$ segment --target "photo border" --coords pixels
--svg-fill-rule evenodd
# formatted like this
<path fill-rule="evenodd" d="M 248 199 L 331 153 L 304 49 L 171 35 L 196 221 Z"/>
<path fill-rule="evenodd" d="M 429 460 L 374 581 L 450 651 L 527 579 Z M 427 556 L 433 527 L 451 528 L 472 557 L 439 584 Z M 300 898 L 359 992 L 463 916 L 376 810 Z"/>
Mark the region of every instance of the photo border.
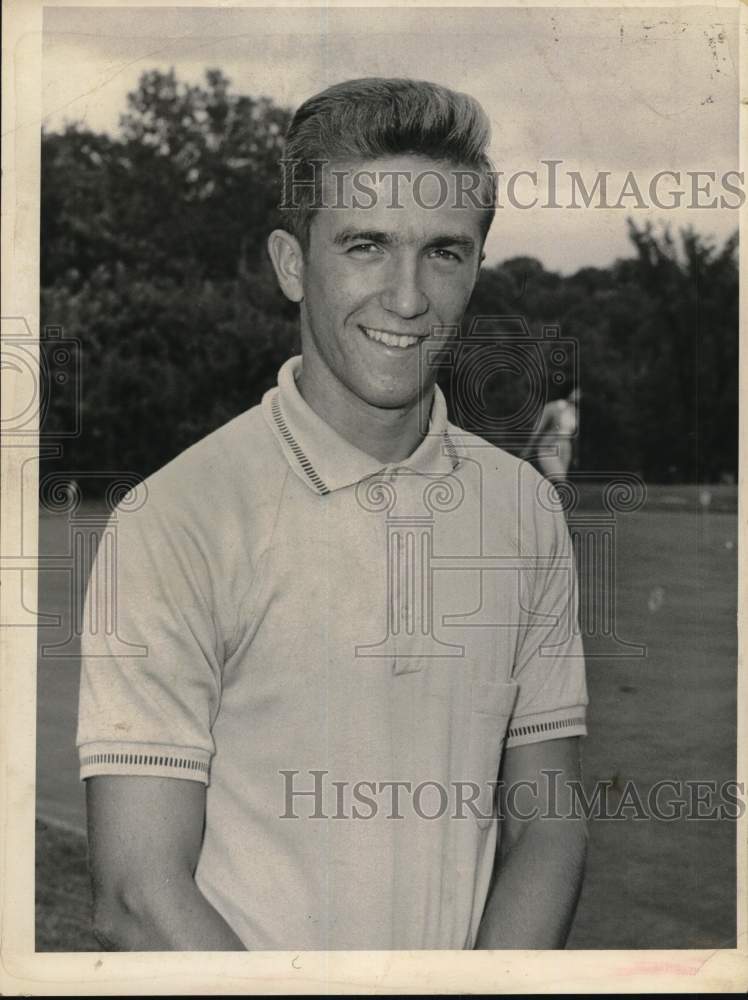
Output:
<path fill-rule="evenodd" d="M 2 667 L 0 674 L 0 808 L 4 846 L 0 876 L 0 993 L 37 995 L 252 994 L 529 993 L 743 992 L 748 985 L 746 882 L 748 815 L 737 820 L 737 949 L 506 952 L 502 951 L 171 953 L 34 953 L 34 897 L 36 677 L 36 627 L 5 627 L 0 632 Z M 2 309 L 4 337 L 7 319 L 23 318 L 39 338 L 39 216 L 42 8 L 41 0 L 6 0 L 3 22 L 3 66 Z M 36 551 L 38 540 L 38 505 L 17 503 L 21 485 L 36 496 L 39 463 L 28 463 L 38 445 L 33 436 L 27 445 L 1 443 L 0 550 L 6 555 L 19 555 L 20 538 Z M 704 3 L 526 3 L 388 2 L 272 2 L 215 3 L 191 0 L 174 3 L 140 0 L 124 3 L 56 0 L 46 7 L 442 7 L 475 6 L 491 7 L 688 9 Z M 738 526 L 738 781 L 747 781 L 746 694 L 743 659 L 747 592 L 745 484 L 747 424 L 746 408 L 741 406 Z M 719 0 L 708 7 L 740 10 L 740 169 L 748 166 L 748 45 L 748 9 L 745 2 Z M 2 413 L 7 416 L 29 388 L 22 373 L 2 367 Z M 741 401 L 745 385 L 748 296 L 740 295 Z M 12 619 L 12 570 L 4 571 L 0 601 L 0 624 Z M 740 244 L 748 248 L 747 205 L 740 209 Z M 745 291 L 748 252 L 740 257 L 740 291 Z M 28 570 L 27 593 L 36 593 L 36 572 Z M 38 339 L 31 338 L 38 366 Z"/>

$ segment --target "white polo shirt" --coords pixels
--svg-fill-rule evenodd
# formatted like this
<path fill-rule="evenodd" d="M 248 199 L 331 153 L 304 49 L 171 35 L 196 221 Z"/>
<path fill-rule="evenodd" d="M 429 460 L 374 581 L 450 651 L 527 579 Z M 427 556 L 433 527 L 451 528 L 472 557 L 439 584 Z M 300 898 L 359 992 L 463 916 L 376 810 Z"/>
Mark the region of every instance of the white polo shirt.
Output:
<path fill-rule="evenodd" d="M 82 776 L 136 774 L 199 780 L 208 784 L 205 834 L 195 881 L 249 949 L 417 949 L 472 948 L 487 895 L 499 824 L 491 817 L 493 788 L 504 747 L 586 733 L 584 660 L 576 623 L 576 588 L 568 532 L 547 483 L 527 464 L 448 423 L 444 396 L 436 388 L 428 434 L 409 459 L 388 467 L 341 438 L 306 405 L 295 384 L 302 358 L 289 359 L 263 401 L 196 444 L 147 480 L 147 500 L 138 510 L 116 512 L 117 625 L 84 634 L 78 738 Z"/>

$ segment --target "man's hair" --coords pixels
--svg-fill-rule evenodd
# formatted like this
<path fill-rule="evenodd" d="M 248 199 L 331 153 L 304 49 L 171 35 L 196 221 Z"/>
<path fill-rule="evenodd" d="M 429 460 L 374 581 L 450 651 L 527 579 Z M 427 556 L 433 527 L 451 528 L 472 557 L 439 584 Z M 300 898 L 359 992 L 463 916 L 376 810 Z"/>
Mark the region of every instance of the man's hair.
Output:
<path fill-rule="evenodd" d="M 320 204 L 322 164 L 370 160 L 401 155 L 416 155 L 475 171 L 479 185 L 472 194 L 465 190 L 464 204 L 478 204 L 484 209 L 482 234 L 485 239 L 493 218 L 496 198 L 496 177 L 487 152 L 490 136 L 490 123 L 481 105 L 472 97 L 431 82 L 409 79 L 364 78 L 339 83 L 308 99 L 297 110 L 288 129 L 283 160 L 283 224 L 307 249 L 312 218 Z"/>

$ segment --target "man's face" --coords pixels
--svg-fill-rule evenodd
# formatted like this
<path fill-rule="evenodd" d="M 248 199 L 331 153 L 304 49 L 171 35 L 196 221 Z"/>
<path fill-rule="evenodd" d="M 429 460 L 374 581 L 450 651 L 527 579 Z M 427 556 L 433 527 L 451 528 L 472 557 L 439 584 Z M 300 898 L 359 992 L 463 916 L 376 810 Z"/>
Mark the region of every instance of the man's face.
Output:
<path fill-rule="evenodd" d="M 333 378 L 369 405 L 385 408 L 401 408 L 413 405 L 421 393 L 435 382 L 435 368 L 420 364 L 419 355 L 436 328 L 459 324 L 468 302 L 479 271 L 482 246 L 481 211 L 460 198 L 454 168 L 420 157 L 404 156 L 330 168 L 346 171 L 346 178 L 326 177 L 325 206 L 344 205 L 319 209 L 312 218 L 308 249 L 304 257 L 301 320 L 302 346 L 305 367 L 312 364 L 326 378 Z M 410 171 L 400 181 L 394 197 L 392 171 Z M 352 189 L 350 177 L 356 174 L 362 189 Z M 353 194 L 358 198 L 359 208 L 352 204 Z"/>

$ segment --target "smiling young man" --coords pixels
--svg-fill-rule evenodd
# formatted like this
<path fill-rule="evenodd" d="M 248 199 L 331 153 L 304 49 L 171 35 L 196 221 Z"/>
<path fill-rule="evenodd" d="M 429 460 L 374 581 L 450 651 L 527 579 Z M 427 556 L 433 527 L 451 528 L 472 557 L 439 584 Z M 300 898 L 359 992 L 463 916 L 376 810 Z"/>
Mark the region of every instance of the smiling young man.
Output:
<path fill-rule="evenodd" d="M 282 291 L 300 307 L 302 355 L 285 363 L 263 401 L 206 438 L 147 480 L 147 501 L 136 511 L 118 513 L 117 629 L 84 636 L 78 744 L 87 791 L 96 930 L 105 947 L 129 950 L 563 948 L 581 885 L 586 845 L 585 823 L 569 816 L 569 782 L 579 778 L 579 736 L 585 734 L 585 669 L 577 631 L 574 569 L 563 516 L 532 468 L 449 423 L 434 361 L 449 358 L 446 331 L 459 325 L 478 275 L 493 189 L 485 114 L 472 98 L 420 81 L 372 79 L 338 84 L 304 104 L 293 119 L 286 146 L 287 165 L 313 168 L 314 177 L 286 204 L 285 227 L 270 234 L 268 248 Z M 500 774 L 499 819 L 492 800 Z M 132 656 L 121 655 L 122 640 L 134 644 Z"/>

